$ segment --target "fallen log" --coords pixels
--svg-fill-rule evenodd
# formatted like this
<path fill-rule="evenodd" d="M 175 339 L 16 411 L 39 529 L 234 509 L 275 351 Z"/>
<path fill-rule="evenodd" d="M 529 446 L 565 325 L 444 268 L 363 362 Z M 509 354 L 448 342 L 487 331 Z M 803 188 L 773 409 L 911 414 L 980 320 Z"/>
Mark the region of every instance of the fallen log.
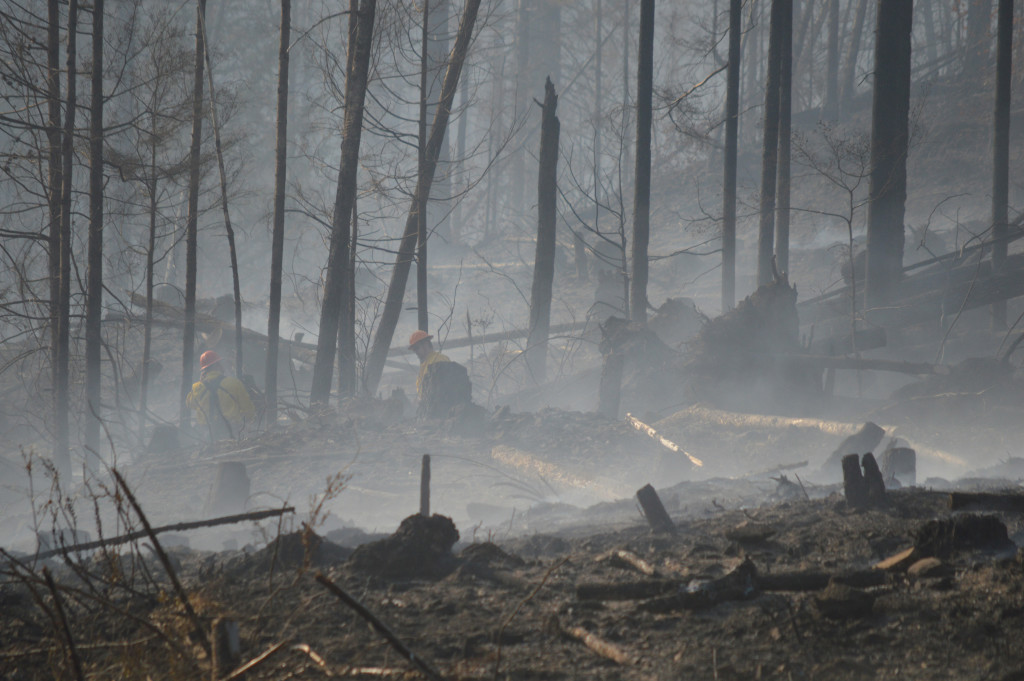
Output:
<path fill-rule="evenodd" d="M 527 338 L 529 334 L 529 329 L 515 329 L 508 331 L 491 333 L 462 338 L 446 340 L 438 345 L 445 350 L 449 350 L 510 340 L 515 340 Z M 584 329 L 588 325 L 586 321 L 575 322 L 553 325 L 548 330 L 549 336 L 552 334 L 565 333 Z M 404 345 L 391 347 L 388 355 L 397 355 L 412 354 L 411 350 Z"/>
<path fill-rule="evenodd" d="M 632 414 L 626 413 L 626 420 L 637 430 L 646 434 L 657 441 L 667 449 L 676 453 L 680 453 L 687 457 L 695 467 L 703 467 L 703 462 L 683 449 L 675 443 L 661 435 L 651 426 L 635 418 Z"/>
<path fill-rule="evenodd" d="M 610 556 L 611 561 L 631 567 L 644 574 L 651 577 L 658 576 L 657 570 L 654 567 L 634 553 L 626 550 L 616 550 Z"/>
<path fill-rule="evenodd" d="M 614 601 L 643 600 L 667 594 L 679 588 L 681 584 L 675 580 L 641 580 L 643 581 L 620 582 L 593 582 L 576 584 L 576 599 L 583 601 Z"/>
<path fill-rule="evenodd" d="M 152 528 L 151 533 L 156 534 L 183 531 L 205 527 L 209 527 L 280 516 L 289 513 L 294 513 L 294 507 L 288 506 L 280 509 L 265 510 L 227 516 L 200 521 L 186 522 Z M 35 555 L 35 559 L 46 559 L 60 554 L 84 551 L 127 543 L 146 537 L 150 534 L 144 529 L 127 534 L 41 552 Z"/>
<path fill-rule="evenodd" d="M 663 425 L 675 425 L 689 417 L 708 423 L 737 429 L 766 428 L 788 429 L 792 427 L 816 430 L 830 435 L 847 436 L 855 434 L 862 426 L 858 424 L 809 418 L 801 418 L 740 413 L 699 406 L 693 406 L 667 417 L 658 423 Z M 921 455 L 966 469 L 970 467 L 967 461 L 950 453 L 934 448 L 925 446 L 900 433 L 901 438 Z M 896 426 L 880 424 L 888 432 L 895 430 Z"/>
<path fill-rule="evenodd" d="M 432 681 L 443 681 L 443 677 L 425 660 L 416 654 L 410 649 L 381 621 L 358 601 L 321 573 L 318 572 L 315 576 L 316 581 L 337 597 L 369 623 L 394 649 Z"/>
<path fill-rule="evenodd" d="M 731 572 L 720 578 L 703 583 L 688 585 L 686 589 L 670 595 L 651 599 L 643 602 L 637 607 L 641 610 L 654 613 L 666 613 L 681 610 L 703 610 L 722 602 L 749 599 L 757 594 L 758 574 L 754 564 L 748 559 Z"/>
<path fill-rule="evenodd" d="M 880 569 L 836 574 L 814 571 L 805 571 L 771 574 L 758 574 L 756 581 L 757 588 L 761 591 L 772 592 L 785 591 L 802 592 L 823 590 L 833 581 L 837 583 L 856 588 L 865 588 L 886 585 L 889 580 L 889 575 Z"/>
<path fill-rule="evenodd" d="M 639 657 L 614 644 L 603 639 L 579 626 L 575 626 L 565 629 L 557 625 L 562 636 L 579 642 L 600 656 L 613 661 L 621 665 L 633 665 L 639 663 Z"/>
<path fill-rule="evenodd" d="M 972 510 L 1024 512 L 1024 493 L 1018 492 L 990 493 L 984 492 L 951 492 L 950 497 L 950 510 Z"/>

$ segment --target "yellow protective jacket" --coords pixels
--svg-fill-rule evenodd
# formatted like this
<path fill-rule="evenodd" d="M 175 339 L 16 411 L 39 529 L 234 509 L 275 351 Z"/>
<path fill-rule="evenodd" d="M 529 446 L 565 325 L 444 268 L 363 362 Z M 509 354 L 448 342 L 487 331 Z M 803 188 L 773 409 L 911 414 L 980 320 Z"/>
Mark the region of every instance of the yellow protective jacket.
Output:
<path fill-rule="evenodd" d="M 423 379 L 426 373 L 427 367 L 432 364 L 439 362 L 447 362 L 451 361 L 447 356 L 437 351 L 434 351 L 423 360 L 418 374 L 416 386 L 417 388 L 417 396 L 421 395 L 421 387 Z"/>
<path fill-rule="evenodd" d="M 222 375 L 220 371 L 211 371 L 194 384 L 186 400 L 188 405 L 195 411 L 197 420 L 200 425 L 209 427 L 215 439 L 237 436 L 245 424 L 255 416 L 255 408 L 243 383 L 236 378 Z M 218 399 L 216 405 L 211 405 L 210 396 L 215 385 Z"/>

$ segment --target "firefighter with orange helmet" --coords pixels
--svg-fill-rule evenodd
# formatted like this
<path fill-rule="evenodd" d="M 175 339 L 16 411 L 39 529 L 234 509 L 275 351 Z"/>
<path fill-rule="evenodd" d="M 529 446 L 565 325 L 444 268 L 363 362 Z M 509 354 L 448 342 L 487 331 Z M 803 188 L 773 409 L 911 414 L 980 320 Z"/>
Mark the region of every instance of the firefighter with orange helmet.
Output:
<path fill-rule="evenodd" d="M 237 378 L 224 375 L 222 371 L 222 359 L 214 350 L 208 350 L 200 356 L 200 380 L 194 384 L 185 402 L 194 410 L 198 423 L 208 429 L 212 440 L 216 440 L 239 437 L 246 425 L 255 419 L 255 407 L 244 384 Z"/>
<path fill-rule="evenodd" d="M 434 350 L 431 340 L 434 337 L 423 330 L 417 330 L 411 334 L 409 341 L 409 349 L 413 351 L 420 361 L 420 368 L 417 380 L 417 392 L 418 396 L 422 396 L 422 383 L 428 366 L 440 362 L 448 362 L 452 361 L 446 355 Z"/>

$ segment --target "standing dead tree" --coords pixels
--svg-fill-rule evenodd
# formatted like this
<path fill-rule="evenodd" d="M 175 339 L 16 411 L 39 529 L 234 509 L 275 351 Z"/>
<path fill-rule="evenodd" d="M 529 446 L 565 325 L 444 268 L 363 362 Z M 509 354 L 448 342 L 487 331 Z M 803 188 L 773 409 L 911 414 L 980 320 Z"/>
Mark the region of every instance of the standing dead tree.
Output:
<path fill-rule="evenodd" d="M 90 213 L 89 218 L 87 285 L 85 330 L 86 340 L 86 389 L 85 446 L 87 451 L 98 454 L 100 447 L 101 393 L 102 307 L 103 277 L 103 202 L 104 198 L 103 165 L 104 132 L 103 125 L 103 32 L 104 0 L 94 0 L 92 10 L 92 59 L 89 146 L 90 151 L 89 194 Z"/>
<path fill-rule="evenodd" d="M 442 87 L 441 95 L 428 140 L 422 172 L 419 176 L 396 259 L 382 314 L 365 367 L 363 380 L 365 389 L 372 394 L 376 392 L 400 314 L 411 264 L 414 257 L 418 228 L 418 209 L 421 197 L 429 195 L 458 82 L 468 49 L 481 0 L 467 0 Z"/>
<path fill-rule="evenodd" d="M 1009 168 L 1009 149 L 1013 23 L 1013 0 L 999 0 L 998 9 L 996 71 L 996 89 L 994 107 L 992 204 L 993 270 L 997 273 L 1004 268 L 1007 256 Z M 1006 301 L 1001 301 L 992 305 L 992 325 L 994 329 L 1004 329 L 1006 325 Z"/>
<path fill-rule="evenodd" d="M 539 385 L 546 381 L 546 365 L 555 259 L 556 226 L 557 170 L 560 124 L 556 111 L 558 98 L 551 80 L 547 79 L 545 85 L 545 96 L 542 109 L 538 182 L 538 224 L 530 309 L 530 329 L 527 354 L 527 364 L 534 381 Z"/>
<path fill-rule="evenodd" d="M 206 47 L 203 35 L 203 19 L 206 7 L 206 0 L 197 0 L 195 63 L 193 85 L 192 133 L 190 151 L 190 166 L 186 231 L 186 275 L 182 371 L 179 406 L 179 421 L 184 428 L 190 425 L 190 411 L 186 403 L 186 398 L 192 386 L 195 334 L 197 261 L 198 257 L 198 207 L 201 159 L 203 80 Z"/>
<path fill-rule="evenodd" d="M 291 0 L 281 0 L 281 16 L 277 102 L 277 124 L 276 135 L 274 209 L 271 254 L 271 269 L 268 323 L 268 344 L 265 371 L 265 415 L 269 426 L 277 421 L 277 381 L 284 238 L 285 227 L 284 216 L 287 161 L 287 136 L 289 55 Z"/>
<path fill-rule="evenodd" d="M 348 270 L 352 262 L 349 255 L 350 248 L 353 207 L 356 196 L 356 186 L 364 104 L 367 87 L 377 0 L 362 0 L 355 21 L 355 41 L 350 49 L 350 70 L 346 77 L 345 94 L 345 111 L 340 165 L 335 201 L 330 247 L 320 320 L 320 327 L 310 399 L 312 405 L 326 405 L 329 397 L 338 333 L 339 315 L 351 296 L 350 288 L 352 280 Z"/>
<path fill-rule="evenodd" d="M 652 115 L 654 20 L 655 0 L 643 0 L 641 4 L 640 29 L 637 74 L 637 126 L 635 170 L 632 259 L 633 274 L 630 292 L 630 304 L 633 321 L 642 323 L 646 321 L 647 303 L 649 223 L 650 215 L 651 133 Z"/>
<path fill-rule="evenodd" d="M 866 297 L 868 309 L 883 304 L 893 295 L 901 278 L 905 238 L 904 227 L 909 129 L 911 61 L 912 5 L 903 0 L 880 0 L 877 11 L 877 36 L 875 50 L 875 78 L 872 109 L 870 195 L 868 214 Z"/>
<path fill-rule="evenodd" d="M 727 77 L 723 194 L 722 253 L 722 300 L 721 305 L 723 313 L 733 308 L 735 304 L 736 214 L 737 163 L 738 143 L 739 90 L 742 0 L 730 0 L 729 19 L 728 66 Z"/>

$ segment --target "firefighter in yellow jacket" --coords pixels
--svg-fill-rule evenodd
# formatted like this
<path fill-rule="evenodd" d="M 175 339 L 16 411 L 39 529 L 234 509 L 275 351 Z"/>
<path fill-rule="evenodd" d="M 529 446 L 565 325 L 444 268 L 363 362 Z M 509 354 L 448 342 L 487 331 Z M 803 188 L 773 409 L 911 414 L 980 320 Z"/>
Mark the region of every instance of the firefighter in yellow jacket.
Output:
<path fill-rule="evenodd" d="M 451 361 L 447 356 L 434 350 L 431 341 L 433 336 L 422 330 L 417 330 L 411 336 L 409 342 L 409 349 L 413 351 L 420 361 L 420 368 L 417 379 L 417 392 L 418 396 L 422 396 L 422 383 L 428 367 L 432 364 L 439 362 L 447 362 Z"/>
<path fill-rule="evenodd" d="M 189 407 L 193 409 L 199 424 L 208 429 L 212 440 L 217 440 L 238 437 L 246 425 L 254 419 L 255 408 L 243 383 L 236 378 L 223 375 L 221 364 L 222 358 L 214 351 L 210 350 L 203 353 L 200 358 L 200 380 L 194 384 L 186 400 Z M 215 395 L 217 399 L 211 400 L 211 395 Z"/>

